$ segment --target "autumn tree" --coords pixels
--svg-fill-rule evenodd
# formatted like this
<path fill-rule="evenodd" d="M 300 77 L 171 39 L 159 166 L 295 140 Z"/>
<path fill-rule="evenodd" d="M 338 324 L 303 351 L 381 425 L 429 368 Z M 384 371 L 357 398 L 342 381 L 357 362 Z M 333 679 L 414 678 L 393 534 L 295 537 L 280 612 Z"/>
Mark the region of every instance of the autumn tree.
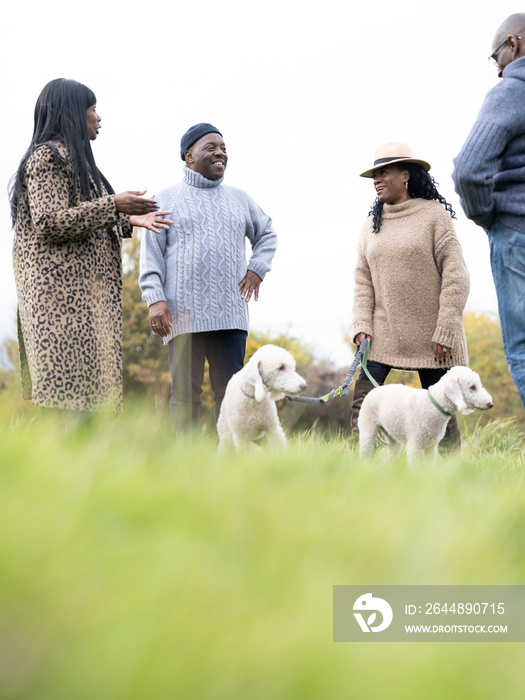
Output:
<path fill-rule="evenodd" d="M 469 366 L 479 374 L 483 384 L 492 396 L 494 403 L 494 408 L 483 414 L 473 413 L 470 421 L 479 420 L 483 423 L 498 418 L 516 417 L 516 424 L 520 429 L 525 430 L 525 415 L 517 389 L 511 377 L 505 357 L 500 323 L 497 318 L 488 314 L 468 313 L 464 319 L 464 323 L 467 340 L 469 356 Z"/>
<path fill-rule="evenodd" d="M 20 381 L 18 367 L 19 367 L 18 352 L 18 346 L 17 341 L 11 338 L 7 338 L 1 345 L 0 350 L 0 393 L 5 391 L 16 385 L 18 387 Z"/>
<path fill-rule="evenodd" d="M 150 397 L 157 403 L 164 401 L 168 398 L 171 383 L 168 368 L 168 352 L 161 338 L 152 333 L 149 326 L 149 317 L 147 304 L 143 299 L 138 285 L 140 240 L 135 234 L 132 239 L 125 241 L 123 263 L 123 387 L 125 395 L 132 397 Z"/>

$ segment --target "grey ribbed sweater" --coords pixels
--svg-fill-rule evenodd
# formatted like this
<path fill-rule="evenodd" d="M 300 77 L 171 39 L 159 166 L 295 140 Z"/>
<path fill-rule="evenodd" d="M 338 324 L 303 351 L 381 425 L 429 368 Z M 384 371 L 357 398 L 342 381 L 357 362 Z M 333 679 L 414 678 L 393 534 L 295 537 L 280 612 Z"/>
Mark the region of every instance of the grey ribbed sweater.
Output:
<path fill-rule="evenodd" d="M 172 333 L 164 339 L 165 344 L 178 334 L 231 329 L 249 330 L 248 304 L 241 299 L 238 285 L 249 268 L 263 279 L 270 269 L 277 243 L 271 220 L 253 200 L 242 190 L 222 184 L 223 179 L 211 180 L 184 166 L 184 180 L 159 194 L 157 200 L 161 210 L 172 211 L 173 224 L 168 231 L 157 234 L 145 229 L 142 234 L 139 283 L 143 297 L 149 306 L 158 301 L 166 301 L 171 312 L 173 324 Z M 247 237 L 252 247 L 252 255 L 247 265 L 245 241 Z"/>
<path fill-rule="evenodd" d="M 455 166 L 453 174 L 456 189 L 466 216 L 486 230 L 490 229 L 496 219 L 500 219 L 505 225 L 525 234 L 525 56 L 510 63 L 503 71 L 503 77 L 487 95 L 474 125 L 461 151 L 454 161 Z"/>
<path fill-rule="evenodd" d="M 469 291 L 469 276 L 451 217 L 442 205 L 436 201 L 415 198 L 396 205 L 384 204 L 382 225 L 379 233 L 372 232 L 372 216 L 367 219 L 359 241 L 355 280 L 353 319 L 353 337 L 362 332 L 372 336 L 369 359 L 400 369 L 412 370 L 436 367 L 433 352 L 433 341 L 454 350 L 446 366 L 468 365 L 467 345 L 463 326 L 463 313 Z"/>

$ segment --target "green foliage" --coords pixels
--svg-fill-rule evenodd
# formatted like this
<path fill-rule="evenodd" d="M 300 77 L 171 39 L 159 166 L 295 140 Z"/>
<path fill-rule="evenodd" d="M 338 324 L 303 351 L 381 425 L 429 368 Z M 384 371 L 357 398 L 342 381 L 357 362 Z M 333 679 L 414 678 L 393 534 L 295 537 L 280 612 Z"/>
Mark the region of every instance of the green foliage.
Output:
<path fill-rule="evenodd" d="M 8 338 L 0 346 L 0 402 L 5 405 L 9 405 L 12 416 L 21 416 L 25 414 L 29 419 L 33 416 L 39 413 L 39 409 L 37 409 L 28 402 L 22 399 L 21 391 L 20 368 L 18 354 L 18 344 L 16 340 Z"/>
<path fill-rule="evenodd" d="M 345 440 L 304 435 L 292 440 L 287 452 L 239 454 L 217 452 L 214 440 L 202 436 L 173 443 L 168 429 L 132 403 L 121 419 L 75 425 L 23 420 L 13 426 L 10 406 L 0 402 L 0 440 L 2 444 L 0 535 L 0 697 L 15 700 L 144 700 L 152 698 L 314 700 L 353 698 L 484 700 L 523 696 L 522 644 L 333 644 L 332 639 L 332 585 L 337 584 L 523 584 L 525 574 L 523 551 L 525 526 L 524 457 L 516 451 L 517 436 L 508 424 L 493 424 L 490 440 L 485 429 L 474 430 L 461 457 L 407 469 L 403 462 L 360 461 Z"/>
<path fill-rule="evenodd" d="M 525 414 L 515 385 L 510 375 L 504 354 L 500 322 L 487 314 L 480 314 L 470 313 L 465 316 L 464 323 L 467 337 L 469 354 L 469 364 L 480 376 L 484 385 L 492 396 L 494 401 L 494 408 L 489 412 L 479 416 L 482 424 L 487 423 L 495 419 L 515 417 L 517 427 L 525 432 Z M 474 422 L 474 413 L 469 420 Z"/>
<path fill-rule="evenodd" d="M 0 393 L 6 391 L 19 377 L 17 370 L 19 364 L 18 359 L 18 343 L 13 339 L 6 339 L 2 344 L 0 348 Z"/>
<path fill-rule="evenodd" d="M 149 326 L 149 314 L 147 305 L 143 300 L 138 284 L 140 240 L 136 234 L 132 239 L 125 241 L 124 245 L 123 278 L 123 387 L 125 395 L 133 397 L 147 397 L 157 404 L 165 402 L 168 397 L 171 383 L 168 368 L 168 352 L 161 339 L 152 333 Z"/>
<path fill-rule="evenodd" d="M 297 371 L 301 373 L 306 372 L 308 368 L 316 364 L 314 353 L 304 342 L 297 338 L 286 334 L 272 335 L 271 333 L 252 330 L 248 337 L 246 351 L 246 361 L 248 361 L 258 348 L 267 344 L 273 344 L 281 347 L 287 350 L 294 356 L 296 363 Z"/>
<path fill-rule="evenodd" d="M 469 445 L 469 453 L 472 458 L 481 462 L 485 460 L 498 460 L 503 453 L 507 462 L 507 469 L 519 470 L 523 464 L 523 457 L 525 453 L 525 433 L 516 428 L 517 422 L 515 418 L 500 419 L 485 423 L 481 414 L 476 424 L 467 426 L 463 436 Z"/>

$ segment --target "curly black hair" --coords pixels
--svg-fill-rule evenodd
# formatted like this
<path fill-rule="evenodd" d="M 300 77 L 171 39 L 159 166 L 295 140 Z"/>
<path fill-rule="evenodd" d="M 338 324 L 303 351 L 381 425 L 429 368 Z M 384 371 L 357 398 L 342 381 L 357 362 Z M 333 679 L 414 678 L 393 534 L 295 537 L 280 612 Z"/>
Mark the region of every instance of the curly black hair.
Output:
<path fill-rule="evenodd" d="M 410 178 L 408 182 L 408 192 L 411 198 L 420 198 L 439 201 L 449 213 L 452 219 L 457 217 L 452 207 L 438 191 L 436 185 L 438 184 L 430 174 L 420 165 L 413 163 L 403 163 L 403 165 L 394 165 L 400 170 L 404 169 L 408 170 L 410 174 Z M 379 233 L 382 223 L 383 203 L 376 199 L 369 212 L 369 216 L 373 216 L 373 233 Z"/>

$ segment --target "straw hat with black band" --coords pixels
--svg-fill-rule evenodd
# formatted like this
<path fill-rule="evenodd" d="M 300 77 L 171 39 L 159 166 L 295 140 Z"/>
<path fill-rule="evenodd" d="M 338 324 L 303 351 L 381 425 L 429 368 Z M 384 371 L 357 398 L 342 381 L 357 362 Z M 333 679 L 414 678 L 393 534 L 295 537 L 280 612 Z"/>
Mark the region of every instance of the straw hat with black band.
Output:
<path fill-rule="evenodd" d="M 426 171 L 430 170 L 430 164 L 424 160 L 418 159 L 413 156 L 412 150 L 408 144 L 400 142 L 391 142 L 376 148 L 374 155 L 374 163 L 373 167 L 360 174 L 361 177 L 373 178 L 374 171 L 380 167 L 394 164 L 407 163 L 414 163 L 423 167 Z"/>

